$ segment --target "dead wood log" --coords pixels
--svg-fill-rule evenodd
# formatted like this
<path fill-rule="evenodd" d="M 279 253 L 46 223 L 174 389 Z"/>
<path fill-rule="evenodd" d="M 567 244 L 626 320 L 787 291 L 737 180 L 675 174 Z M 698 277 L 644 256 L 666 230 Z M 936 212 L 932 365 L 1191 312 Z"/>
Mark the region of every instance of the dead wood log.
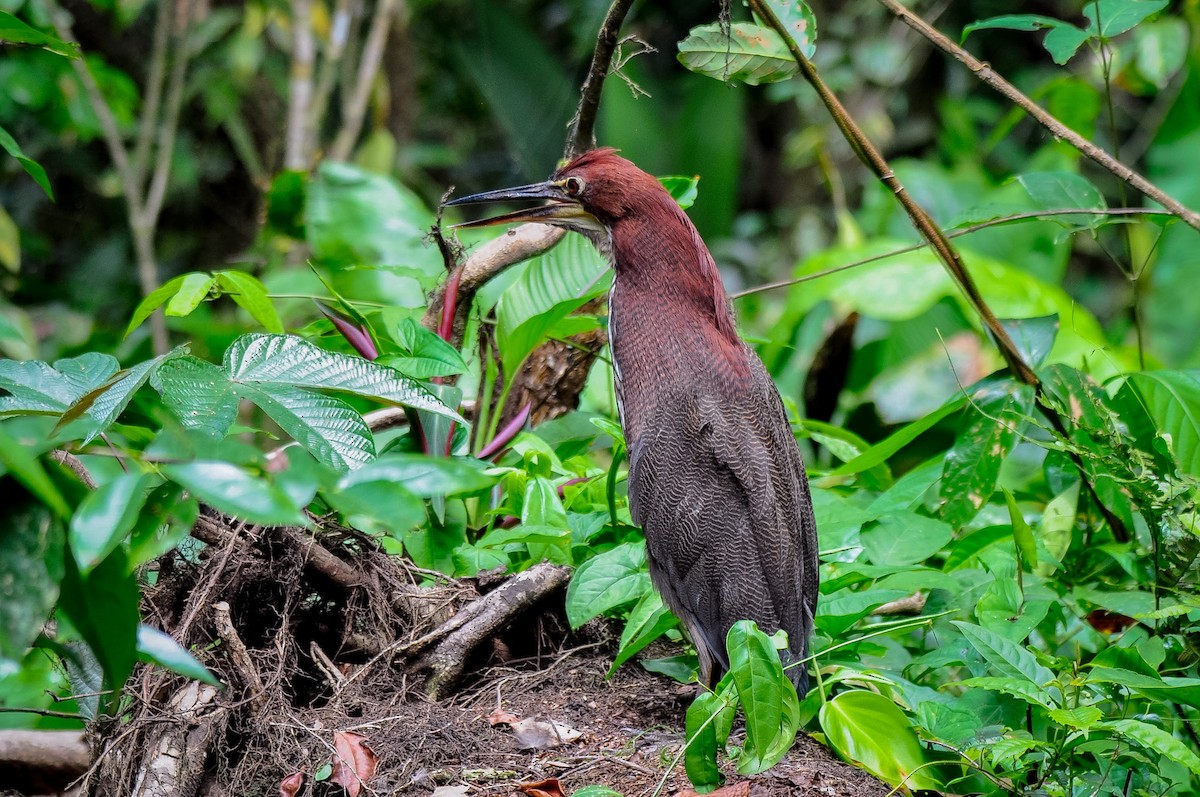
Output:
<path fill-rule="evenodd" d="M 569 568 L 543 562 L 509 579 L 500 587 L 468 605 L 440 627 L 406 648 L 404 653 L 410 654 L 436 640 L 440 640 L 414 663 L 413 670 L 427 672 L 426 692 L 434 700 L 442 699 L 452 691 L 461 678 L 468 658 L 477 647 L 491 639 L 497 632 L 533 606 L 565 587 L 571 572 Z"/>
<path fill-rule="evenodd" d="M 205 766 L 214 745 L 223 733 L 227 712 L 225 708 L 213 705 L 219 690 L 212 686 L 192 681 L 180 689 L 171 699 L 163 715 L 174 720 L 151 744 L 138 772 L 132 797 L 192 797 L 196 795 L 205 771 Z"/>
<path fill-rule="evenodd" d="M 81 777 L 91 764 L 92 753 L 81 731 L 0 730 L 0 783 L 6 788 L 29 794 L 56 793 L 64 791 L 71 782 Z"/>

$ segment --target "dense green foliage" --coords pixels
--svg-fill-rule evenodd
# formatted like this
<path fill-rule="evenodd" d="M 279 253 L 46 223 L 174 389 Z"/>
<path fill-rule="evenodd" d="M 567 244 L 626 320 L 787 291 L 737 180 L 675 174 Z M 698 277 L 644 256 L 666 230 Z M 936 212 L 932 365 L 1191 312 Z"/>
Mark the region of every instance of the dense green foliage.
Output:
<path fill-rule="evenodd" d="M 949 66 L 930 109 L 916 86 L 887 109 L 936 130 L 923 141 L 898 140 L 895 175 L 950 233 L 982 294 L 1042 383 L 1038 391 L 1004 370 L 972 307 L 885 189 L 861 175 L 773 34 L 737 7 L 731 28 L 706 18 L 678 43 L 679 57 L 624 68 L 655 96 L 634 102 L 617 79 L 606 87 L 598 138 L 662 174 L 741 283 L 791 273 L 793 286 L 737 299 L 740 321 L 779 383 L 808 462 L 824 563 L 809 695 L 795 695 L 765 634 L 741 624 L 731 632 L 732 672 L 687 713 L 686 771 L 699 789 L 718 786 L 717 754 L 733 754 L 743 775 L 771 767 L 804 729 L 890 783 L 962 793 L 1186 795 L 1200 789 L 1200 600 L 1195 498 L 1200 481 L 1200 294 L 1193 287 L 1200 233 L 1166 213 L 1111 213 L 1141 204 L 1128 188 Z M 188 533 L 202 504 L 257 524 L 307 526 L 331 514 L 424 568 L 464 577 L 500 566 L 514 572 L 544 560 L 576 566 L 565 608 L 574 627 L 604 614 L 624 620 L 615 668 L 659 638 L 682 639 L 676 623 L 649 584 L 644 543 L 626 507 L 624 451 L 606 362 L 595 365 L 579 411 L 531 429 L 504 428 L 500 414 L 514 375 L 540 342 L 599 328 L 605 318 L 575 312 L 608 289 L 605 264 L 578 235 L 482 287 L 461 350 L 421 325 L 428 296 L 446 272 L 427 236 L 447 152 L 429 142 L 452 121 L 424 122 L 427 140 L 402 144 L 380 123 L 365 134 L 352 162 L 321 161 L 310 173 L 264 166 L 248 138 L 244 101 L 255 92 L 284 92 L 286 14 L 269 2 L 219 10 L 192 32 L 194 94 L 231 144 L 176 152 L 170 199 L 185 206 L 208 176 L 249 172 L 268 185 L 262 222 L 233 254 L 209 241 L 166 241 L 175 277 L 137 298 L 126 240 L 111 231 L 112 207 L 81 222 L 81 242 L 56 243 L 48 196 L 58 181 L 109 197 L 121 192 L 111 171 L 96 166 L 100 131 L 42 3 L 0 3 L 0 131 L 0 257 L 15 297 L 0 314 L 0 462 L 9 515 L 0 546 L 0 704 L 45 708 L 44 689 L 75 695 L 82 715 L 121 711 L 120 690 L 138 658 L 207 678 L 197 661 L 139 618 L 138 595 L 159 555 L 196 556 Z M 959 20 L 966 44 L 996 49 L 994 64 L 1065 123 L 1134 164 L 1184 205 L 1200 207 L 1199 12 L 1157 0 L 1103 0 L 1063 12 Z M 460 113 L 454 79 L 473 80 L 531 179 L 548 169 L 572 101 L 561 53 L 539 42 L 536 12 L 482 1 L 468 4 L 497 35 L 467 29 L 446 74 L 424 86 L 432 115 Z M 924 80 L 884 34 L 885 19 L 852 3 L 814 21 L 802 3 L 772 3 L 836 90 Z M 778 129 L 789 177 L 824 169 L 835 210 L 816 216 L 801 200 L 828 206 L 827 193 L 770 181 L 770 212 L 735 211 L 748 90 L 708 79 L 775 84 L 752 95 L 758 114 L 798 109 L 810 128 Z M 123 69 L 85 52 L 123 132 L 134 130 L 144 97 Z M 577 60 L 588 49 L 603 8 L 584 2 L 559 4 L 573 19 L 561 48 Z M 373 433 L 361 415 L 379 406 L 403 406 L 409 423 L 399 432 Z M 145 326 L 161 307 L 179 347 L 152 355 Z M 65 293 L 45 284 L 57 254 L 77 256 L 80 275 Z M 96 13 L 118 26 L 152 14 L 142 6 L 95 2 Z M 649 670 L 688 680 L 694 657 L 641 661 Z M 835 385 L 832 413 L 814 420 L 801 398 Z M 887 126 L 868 93 L 855 94 L 872 134 Z M 726 747 L 738 704 L 747 722 L 744 747 Z M 845 362 L 844 382 L 813 365 L 830 355 Z M 417 7 L 415 26 L 436 26 L 437 9 Z M 3 713 L 0 725 L 63 720 Z M 833 347 L 833 328 L 852 331 L 852 348 Z M 96 477 L 96 489 L 82 487 L 72 460 Z M 654 10 L 647 23 L 671 28 L 669 10 Z"/>

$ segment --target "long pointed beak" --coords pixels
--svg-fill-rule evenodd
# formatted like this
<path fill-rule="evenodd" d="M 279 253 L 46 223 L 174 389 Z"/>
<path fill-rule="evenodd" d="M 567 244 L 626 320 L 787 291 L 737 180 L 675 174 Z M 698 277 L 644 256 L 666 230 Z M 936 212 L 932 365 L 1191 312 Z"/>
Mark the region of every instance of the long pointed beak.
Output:
<path fill-rule="evenodd" d="M 452 225 L 451 229 L 466 229 L 520 222 L 537 222 L 565 226 L 596 221 L 577 201 L 567 196 L 559 185 L 548 182 L 478 193 L 444 203 L 449 206 L 515 201 L 548 201 L 543 205 Z"/>

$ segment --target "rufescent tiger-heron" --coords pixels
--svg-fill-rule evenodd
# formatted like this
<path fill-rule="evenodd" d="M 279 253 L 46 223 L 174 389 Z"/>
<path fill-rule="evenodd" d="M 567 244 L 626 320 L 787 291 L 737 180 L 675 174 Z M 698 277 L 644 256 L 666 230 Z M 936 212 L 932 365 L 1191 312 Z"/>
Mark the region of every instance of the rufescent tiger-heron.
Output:
<path fill-rule="evenodd" d="M 630 509 L 633 519 L 644 527 L 651 578 L 669 607 L 683 623 L 698 650 L 701 682 L 711 687 L 727 668 L 726 633 L 740 619 L 752 619 L 768 634 L 783 628 L 790 637 L 785 666 L 805 658 L 818 592 L 816 529 L 804 466 L 777 390 L 758 356 L 738 336 L 730 303 L 712 256 L 689 218 L 657 180 L 608 148 L 589 151 L 556 171 L 547 182 L 466 196 L 447 204 L 543 200 L 546 204 L 460 225 L 472 227 L 517 222 L 539 222 L 568 228 L 587 236 L 616 269 L 609 299 L 609 333 L 620 416 L 628 444 Z M 803 694 L 807 669 L 799 664 L 786 670 Z"/>

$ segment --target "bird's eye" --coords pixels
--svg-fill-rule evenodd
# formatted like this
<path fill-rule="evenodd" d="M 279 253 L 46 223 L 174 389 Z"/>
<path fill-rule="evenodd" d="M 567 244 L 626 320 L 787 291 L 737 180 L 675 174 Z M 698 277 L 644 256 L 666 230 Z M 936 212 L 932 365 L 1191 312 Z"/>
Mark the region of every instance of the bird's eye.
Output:
<path fill-rule="evenodd" d="M 566 179 L 565 186 L 566 192 L 571 196 L 577 196 L 581 194 L 585 185 L 584 181 L 580 177 L 571 176 Z"/>

